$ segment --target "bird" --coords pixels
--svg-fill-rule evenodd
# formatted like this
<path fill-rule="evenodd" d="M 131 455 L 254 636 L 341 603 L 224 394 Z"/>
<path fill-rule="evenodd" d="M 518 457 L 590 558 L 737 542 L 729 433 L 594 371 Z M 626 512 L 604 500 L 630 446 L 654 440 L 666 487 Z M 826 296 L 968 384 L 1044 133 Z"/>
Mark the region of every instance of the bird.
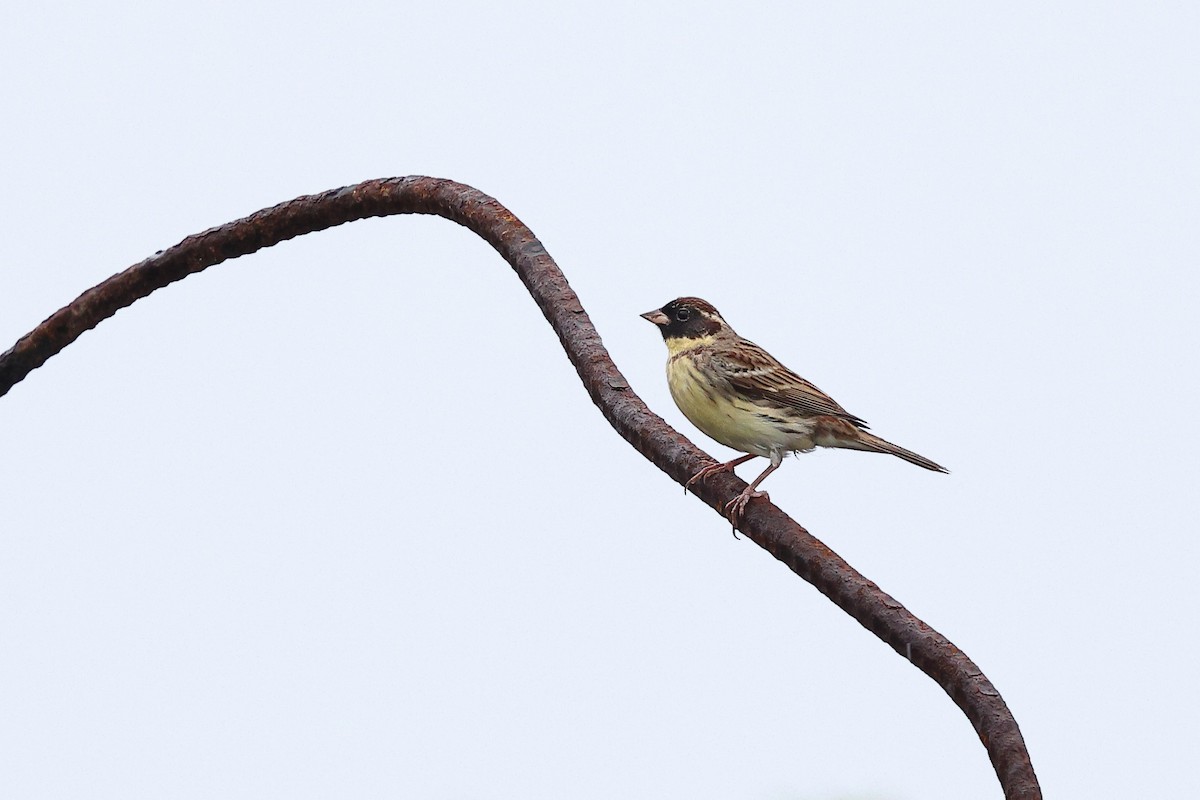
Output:
<path fill-rule="evenodd" d="M 659 328 L 669 353 L 666 370 L 670 394 L 685 417 L 710 438 L 746 455 L 701 469 L 685 485 L 685 492 L 695 483 L 761 456 L 770 460 L 769 466 L 723 509 L 735 528 L 749 501 L 768 494 L 758 491 L 759 484 L 779 467 L 785 455 L 812 451 L 817 447 L 841 448 L 891 454 L 930 471 L 948 473 L 947 469 L 929 459 L 870 433 L 866 421 L 848 412 L 823 391 L 782 364 L 765 349 L 738 335 L 709 302 L 696 297 L 681 297 L 641 316 Z"/>

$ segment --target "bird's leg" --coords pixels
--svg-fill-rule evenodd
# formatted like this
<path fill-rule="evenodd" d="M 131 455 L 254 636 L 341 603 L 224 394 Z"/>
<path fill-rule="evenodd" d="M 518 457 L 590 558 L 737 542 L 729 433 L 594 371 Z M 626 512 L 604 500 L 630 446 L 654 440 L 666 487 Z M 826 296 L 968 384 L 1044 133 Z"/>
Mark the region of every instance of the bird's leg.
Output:
<path fill-rule="evenodd" d="M 685 495 L 692 484 L 702 480 L 713 474 L 727 471 L 731 471 L 737 466 L 756 457 L 758 457 L 754 454 L 748 454 L 725 463 L 710 465 L 702 469 L 689 479 L 685 485 L 684 489 Z"/>
<path fill-rule="evenodd" d="M 769 466 L 742 492 L 725 506 L 726 515 L 736 528 L 737 523 L 748 502 L 752 499 L 760 497 L 769 498 L 766 492 L 755 491 L 763 480 L 778 468 L 781 462 L 773 459 L 773 463 Z"/>

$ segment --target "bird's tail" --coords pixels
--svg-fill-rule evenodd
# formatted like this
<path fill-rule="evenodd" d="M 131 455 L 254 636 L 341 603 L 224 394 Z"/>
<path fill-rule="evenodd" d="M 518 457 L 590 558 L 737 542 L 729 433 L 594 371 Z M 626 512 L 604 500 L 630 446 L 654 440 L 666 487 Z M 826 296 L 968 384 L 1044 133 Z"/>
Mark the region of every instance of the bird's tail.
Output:
<path fill-rule="evenodd" d="M 866 431 L 860 431 L 857 448 L 870 451 L 891 454 L 923 468 L 937 472 L 948 473 L 948 470 L 927 458 L 885 440 Z M 853 447 L 857 445 L 842 445 Z"/>

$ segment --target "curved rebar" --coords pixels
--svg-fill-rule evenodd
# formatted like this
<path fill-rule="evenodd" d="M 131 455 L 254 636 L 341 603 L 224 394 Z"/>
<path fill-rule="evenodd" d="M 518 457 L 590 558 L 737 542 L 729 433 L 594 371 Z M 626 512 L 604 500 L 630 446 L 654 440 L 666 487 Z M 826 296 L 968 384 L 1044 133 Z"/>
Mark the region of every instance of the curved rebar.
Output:
<path fill-rule="evenodd" d="M 466 185 L 426 176 L 374 180 L 293 200 L 194 235 L 100 283 L 45 320 L 0 357 L 0 396 L 85 332 L 124 307 L 187 275 L 303 234 L 370 217 L 415 213 L 442 216 L 466 227 L 490 243 L 514 269 L 554 329 L 592 399 L 615 430 L 649 460 L 681 484 L 713 460 L 649 409 L 624 380 L 564 275 L 531 231 L 496 200 Z M 967 716 L 988 752 L 1006 798 L 1028 800 L 1042 797 L 1020 729 L 996 688 L 961 650 L 910 612 L 770 502 L 759 502 L 747 507 L 740 526 L 744 533 L 939 684 Z M 693 486 L 693 492 L 718 513 L 746 484 L 732 474 L 722 474 Z"/>

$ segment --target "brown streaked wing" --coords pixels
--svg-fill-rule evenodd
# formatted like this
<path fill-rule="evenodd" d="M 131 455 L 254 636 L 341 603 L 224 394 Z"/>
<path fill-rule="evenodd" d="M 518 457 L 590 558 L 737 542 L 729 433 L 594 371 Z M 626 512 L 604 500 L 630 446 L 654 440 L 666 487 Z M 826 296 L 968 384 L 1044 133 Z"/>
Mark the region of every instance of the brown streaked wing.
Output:
<path fill-rule="evenodd" d="M 753 398 L 762 398 L 786 405 L 813 416 L 825 415 L 843 419 L 862 429 L 869 427 L 865 421 L 851 414 L 813 384 L 791 371 L 763 349 L 749 341 L 740 339 L 735 347 L 724 348 L 712 355 L 714 364 L 736 388 Z"/>

